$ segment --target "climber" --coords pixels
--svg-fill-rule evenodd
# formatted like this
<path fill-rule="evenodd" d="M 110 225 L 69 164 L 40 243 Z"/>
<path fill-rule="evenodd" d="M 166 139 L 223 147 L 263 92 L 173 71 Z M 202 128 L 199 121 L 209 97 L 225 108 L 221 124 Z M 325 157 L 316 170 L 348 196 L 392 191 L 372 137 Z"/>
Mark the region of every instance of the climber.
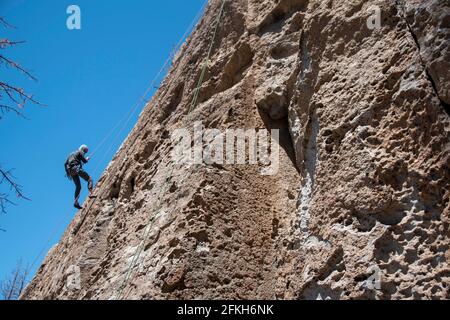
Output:
<path fill-rule="evenodd" d="M 78 209 L 82 209 L 78 202 L 80 194 L 81 188 L 80 177 L 88 182 L 88 188 L 90 193 L 92 192 L 93 182 L 90 176 L 83 170 L 82 166 L 91 159 L 85 155 L 90 151 L 86 145 L 82 145 L 78 150 L 70 154 L 65 163 L 65 167 L 66 175 L 68 179 L 73 181 L 76 187 L 75 196 L 74 207 Z"/>

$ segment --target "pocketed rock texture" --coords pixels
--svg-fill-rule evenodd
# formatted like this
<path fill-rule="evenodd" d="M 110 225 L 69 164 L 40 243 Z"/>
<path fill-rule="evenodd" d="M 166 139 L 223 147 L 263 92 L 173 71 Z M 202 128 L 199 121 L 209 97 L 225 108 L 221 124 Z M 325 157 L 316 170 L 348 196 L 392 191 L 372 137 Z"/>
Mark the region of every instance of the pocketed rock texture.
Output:
<path fill-rule="evenodd" d="M 187 117 L 222 1 L 211 0 L 201 21 L 174 59 L 172 68 L 100 180 L 95 191 L 99 198 L 86 200 L 85 209 L 78 213 L 58 244 L 53 247 L 23 295 L 22 299 L 278 299 L 448 299 L 450 295 L 449 200 L 450 7 L 446 0 L 363 1 L 359 0 L 227 0 L 195 110 Z M 171 152 L 175 148 L 170 134 L 181 126 L 192 129 L 194 121 L 201 121 L 206 128 L 228 129 L 247 128 L 280 130 L 279 171 L 273 175 L 261 175 L 262 165 L 205 164 L 192 166 L 172 164 Z M 142 238 L 145 242 L 129 280 L 124 281 Z"/>

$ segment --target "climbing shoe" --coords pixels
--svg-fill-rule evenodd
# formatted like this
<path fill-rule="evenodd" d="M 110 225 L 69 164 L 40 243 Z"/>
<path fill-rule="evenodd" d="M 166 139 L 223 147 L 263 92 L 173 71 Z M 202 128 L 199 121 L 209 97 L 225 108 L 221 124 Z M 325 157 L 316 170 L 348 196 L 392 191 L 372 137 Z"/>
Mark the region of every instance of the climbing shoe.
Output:
<path fill-rule="evenodd" d="M 77 202 L 76 204 L 75 202 L 74 207 L 80 210 L 83 209 Z"/>

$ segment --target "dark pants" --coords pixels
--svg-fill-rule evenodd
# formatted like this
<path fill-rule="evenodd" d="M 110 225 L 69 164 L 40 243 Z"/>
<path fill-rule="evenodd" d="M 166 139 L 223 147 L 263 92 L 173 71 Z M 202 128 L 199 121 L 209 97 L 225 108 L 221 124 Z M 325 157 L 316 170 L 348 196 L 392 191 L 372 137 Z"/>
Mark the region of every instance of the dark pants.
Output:
<path fill-rule="evenodd" d="M 75 201 L 77 201 L 79 197 L 81 190 L 80 176 L 83 180 L 84 180 L 88 182 L 88 187 L 90 191 L 92 188 L 92 180 L 88 174 L 83 170 L 79 170 L 77 175 L 72 175 L 72 178 L 76 187 L 75 194 Z"/>

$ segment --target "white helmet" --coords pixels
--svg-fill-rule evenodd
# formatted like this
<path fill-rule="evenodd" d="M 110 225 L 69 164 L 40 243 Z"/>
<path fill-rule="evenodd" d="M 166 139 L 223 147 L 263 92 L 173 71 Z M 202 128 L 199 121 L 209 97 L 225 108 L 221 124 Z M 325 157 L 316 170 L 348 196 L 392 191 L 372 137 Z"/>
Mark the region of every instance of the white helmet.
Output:
<path fill-rule="evenodd" d="M 79 151 L 83 152 L 85 155 L 89 150 L 88 146 L 83 144 L 83 146 L 82 144 L 79 148 Z"/>

